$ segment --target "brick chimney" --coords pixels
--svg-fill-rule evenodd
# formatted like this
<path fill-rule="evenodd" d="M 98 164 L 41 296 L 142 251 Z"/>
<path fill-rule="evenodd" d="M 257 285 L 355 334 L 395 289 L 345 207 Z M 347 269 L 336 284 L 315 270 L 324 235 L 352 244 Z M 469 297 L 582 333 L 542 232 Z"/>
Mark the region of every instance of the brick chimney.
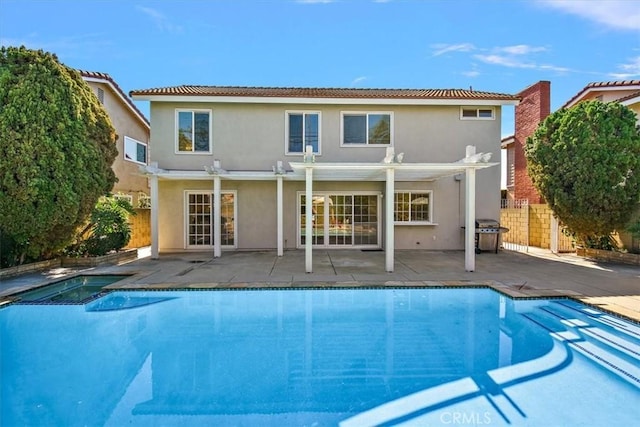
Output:
<path fill-rule="evenodd" d="M 550 114 L 550 81 L 540 81 L 523 90 L 518 94 L 521 98 L 520 102 L 515 108 L 514 161 L 514 199 L 528 199 L 530 204 L 537 204 L 544 203 L 543 199 L 538 193 L 532 183 L 526 168 L 526 160 L 524 152 L 524 148 L 527 138 L 533 135 L 539 124 L 542 121 Z"/>

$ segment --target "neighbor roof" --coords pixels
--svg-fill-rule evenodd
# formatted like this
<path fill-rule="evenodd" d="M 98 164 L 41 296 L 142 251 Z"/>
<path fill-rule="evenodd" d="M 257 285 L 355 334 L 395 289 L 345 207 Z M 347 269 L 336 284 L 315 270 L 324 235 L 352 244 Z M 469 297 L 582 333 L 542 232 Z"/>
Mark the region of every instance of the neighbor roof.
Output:
<path fill-rule="evenodd" d="M 111 76 L 105 73 L 82 70 L 77 70 L 85 80 L 97 81 L 101 81 L 111 86 L 115 93 L 119 96 L 138 119 L 144 123 L 146 127 L 150 127 L 150 122 L 145 116 L 135 105 L 132 101 L 111 77 Z"/>
<path fill-rule="evenodd" d="M 640 80 L 622 80 L 620 81 L 596 82 L 590 83 L 565 103 L 561 108 L 566 108 L 574 104 L 578 100 L 585 97 L 587 93 L 594 91 L 611 90 L 638 89 L 640 89 Z"/>
<path fill-rule="evenodd" d="M 516 103 L 520 98 L 515 95 L 463 89 L 366 89 L 344 88 L 314 88 L 292 87 L 257 87 L 180 85 L 182 86 L 165 87 L 135 90 L 130 92 L 130 96 L 143 98 L 186 97 L 264 98 L 331 99 L 363 99 L 414 100 L 467 100 L 490 101 L 506 101 L 510 103 Z"/>

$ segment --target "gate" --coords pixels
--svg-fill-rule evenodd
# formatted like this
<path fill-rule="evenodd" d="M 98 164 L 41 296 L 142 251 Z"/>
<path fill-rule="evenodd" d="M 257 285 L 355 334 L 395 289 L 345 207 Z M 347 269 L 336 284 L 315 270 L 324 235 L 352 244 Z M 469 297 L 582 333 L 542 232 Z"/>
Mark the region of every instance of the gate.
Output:
<path fill-rule="evenodd" d="M 552 215 L 551 218 L 551 242 L 550 249 L 552 253 L 562 253 L 575 252 L 575 244 L 573 239 L 564 233 L 564 228 L 558 221 L 556 217 Z"/>
<path fill-rule="evenodd" d="M 528 200 L 513 200 L 503 199 L 501 202 L 500 225 L 509 229 L 508 232 L 501 234 L 502 243 L 502 247 L 507 250 L 528 252 L 529 242 L 529 205 Z"/>

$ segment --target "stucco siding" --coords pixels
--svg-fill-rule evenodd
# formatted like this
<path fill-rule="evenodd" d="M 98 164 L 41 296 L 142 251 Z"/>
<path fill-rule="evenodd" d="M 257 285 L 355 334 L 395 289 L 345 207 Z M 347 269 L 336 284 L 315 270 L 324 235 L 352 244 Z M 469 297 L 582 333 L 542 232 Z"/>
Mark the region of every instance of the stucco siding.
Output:
<path fill-rule="evenodd" d="M 214 159 L 221 161 L 220 166 L 228 171 L 269 171 L 279 161 L 283 161 L 285 169 L 290 170 L 289 162 L 301 162 L 303 156 L 286 154 L 286 112 L 291 111 L 320 112 L 320 151 L 315 162 L 380 162 L 386 154 L 386 146 L 341 146 L 342 112 L 388 112 L 392 114 L 393 144 L 396 153 L 404 153 L 404 163 L 449 163 L 463 159 L 466 145 L 475 145 L 477 152 L 492 153 L 492 162 L 500 162 L 501 111 L 499 106 L 494 106 L 495 117 L 490 120 L 460 120 L 460 105 L 421 106 L 417 105 L 321 105 L 170 102 L 151 102 L 152 142 L 151 161 L 156 161 L 160 169 L 204 172 L 204 166 L 213 164 Z M 395 182 L 395 190 L 432 191 L 433 225 L 395 225 L 395 249 L 422 249 L 445 250 L 464 248 L 465 174 L 447 177 L 431 182 Z M 234 220 L 235 246 L 238 250 L 260 249 L 275 249 L 277 245 L 277 184 L 274 180 L 252 181 L 221 179 L 222 191 L 235 191 L 236 216 Z M 202 180 L 159 180 L 159 248 L 161 252 L 186 250 L 185 191 L 213 191 L 213 178 Z M 212 114 L 211 154 L 176 154 L 176 110 L 210 110 Z M 476 218 L 500 218 L 500 166 L 476 171 Z M 378 233 L 380 246 L 385 247 L 384 181 L 335 182 L 313 181 L 313 191 L 337 194 L 362 192 L 378 196 Z M 285 180 L 283 184 L 283 230 L 284 250 L 299 247 L 298 195 L 305 190 L 305 182 Z"/>
<path fill-rule="evenodd" d="M 464 179 L 459 181 L 452 177 L 432 182 L 396 182 L 396 190 L 433 191 L 433 215 L 434 225 L 395 225 L 395 245 L 397 249 L 422 249 L 443 250 L 460 249 L 464 247 L 462 226 L 464 222 Z M 275 249 L 277 245 L 277 230 L 276 181 L 234 181 L 222 180 L 221 191 L 235 191 L 236 215 L 234 219 L 236 230 L 236 244 L 238 249 Z M 163 252 L 182 251 L 186 249 L 185 237 L 186 231 L 186 191 L 213 192 L 213 182 L 206 180 L 198 181 L 160 180 L 159 185 L 159 249 Z M 298 196 L 306 189 L 303 181 L 286 181 L 283 186 L 283 228 L 284 249 L 295 249 L 298 237 Z M 344 193 L 363 193 L 384 195 L 384 182 L 314 182 L 313 192 Z M 384 247 L 384 199 L 380 198 L 379 208 L 380 223 L 379 228 L 380 244 Z M 484 217 L 499 218 L 499 208 L 494 214 L 492 210 Z M 205 248 L 196 250 L 212 250 Z"/>
<path fill-rule="evenodd" d="M 139 165 L 125 159 L 124 154 L 124 137 L 127 136 L 141 142 L 149 144 L 149 133 L 149 129 L 141 123 L 139 119 L 135 117 L 129 109 L 123 105 L 122 100 L 111 90 L 109 85 L 103 83 L 93 82 L 86 82 L 92 88 L 95 94 L 98 88 L 102 89 L 104 93 L 104 100 L 103 104 L 109 116 L 118 136 L 117 141 L 117 145 L 118 155 L 113 164 L 112 168 L 118 179 L 112 191 L 116 193 L 120 192 L 133 195 L 134 207 L 137 201 L 137 192 L 143 192 L 149 195 L 149 188 L 148 179 L 139 173 Z M 149 145 L 146 150 L 150 151 Z"/>
<path fill-rule="evenodd" d="M 286 111 L 321 111 L 321 152 L 317 157 L 318 162 L 378 162 L 384 157 L 386 146 L 341 146 L 341 111 L 381 111 L 393 113 L 394 145 L 396 152 L 404 152 L 406 162 L 452 162 L 464 157 L 464 145 L 476 145 L 478 152 L 493 152 L 493 161 L 500 161 L 500 108 L 496 107 L 496 120 L 460 120 L 459 106 L 384 106 L 363 108 L 363 106 L 336 106 L 212 104 L 188 103 L 151 103 L 151 119 L 154 124 L 151 137 L 154 142 L 152 160 L 159 162 L 159 166 L 167 169 L 200 170 L 214 159 L 220 159 L 224 168 L 230 170 L 269 170 L 278 160 L 289 161 L 300 161 L 302 155 L 285 155 Z M 212 111 L 212 149 L 210 154 L 176 154 L 176 109 L 203 109 Z"/>

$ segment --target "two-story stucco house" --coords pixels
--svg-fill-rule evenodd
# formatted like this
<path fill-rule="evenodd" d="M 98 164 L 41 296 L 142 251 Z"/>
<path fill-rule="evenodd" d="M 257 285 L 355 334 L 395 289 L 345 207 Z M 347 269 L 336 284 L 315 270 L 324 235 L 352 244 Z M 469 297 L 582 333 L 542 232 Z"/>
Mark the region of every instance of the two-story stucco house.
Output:
<path fill-rule="evenodd" d="M 489 152 L 498 163 L 500 158 L 501 106 L 518 104 L 518 96 L 470 90 L 419 90 L 178 86 L 131 91 L 132 99 L 150 101 L 151 139 L 154 148 L 146 172 L 150 178 L 152 201 L 152 258 L 163 252 L 210 249 L 217 258 L 222 250 L 277 249 L 279 256 L 286 249 L 306 250 L 306 272 L 312 272 L 312 249 L 339 249 L 346 248 L 385 250 L 386 271 L 393 271 L 394 249 L 467 249 L 465 269 L 473 271 L 475 218 L 499 218 L 500 198 L 500 168 L 489 160 Z"/>
<path fill-rule="evenodd" d="M 98 99 L 103 105 L 109 116 L 118 136 L 117 143 L 118 156 L 112 166 L 118 180 L 111 191 L 119 197 L 127 198 L 134 207 L 146 207 L 149 203 L 149 188 L 148 179 L 139 173 L 139 165 L 146 165 L 148 161 L 150 132 L 150 123 L 144 115 L 108 74 L 104 73 L 79 70 L 84 81 L 91 87 Z"/>

